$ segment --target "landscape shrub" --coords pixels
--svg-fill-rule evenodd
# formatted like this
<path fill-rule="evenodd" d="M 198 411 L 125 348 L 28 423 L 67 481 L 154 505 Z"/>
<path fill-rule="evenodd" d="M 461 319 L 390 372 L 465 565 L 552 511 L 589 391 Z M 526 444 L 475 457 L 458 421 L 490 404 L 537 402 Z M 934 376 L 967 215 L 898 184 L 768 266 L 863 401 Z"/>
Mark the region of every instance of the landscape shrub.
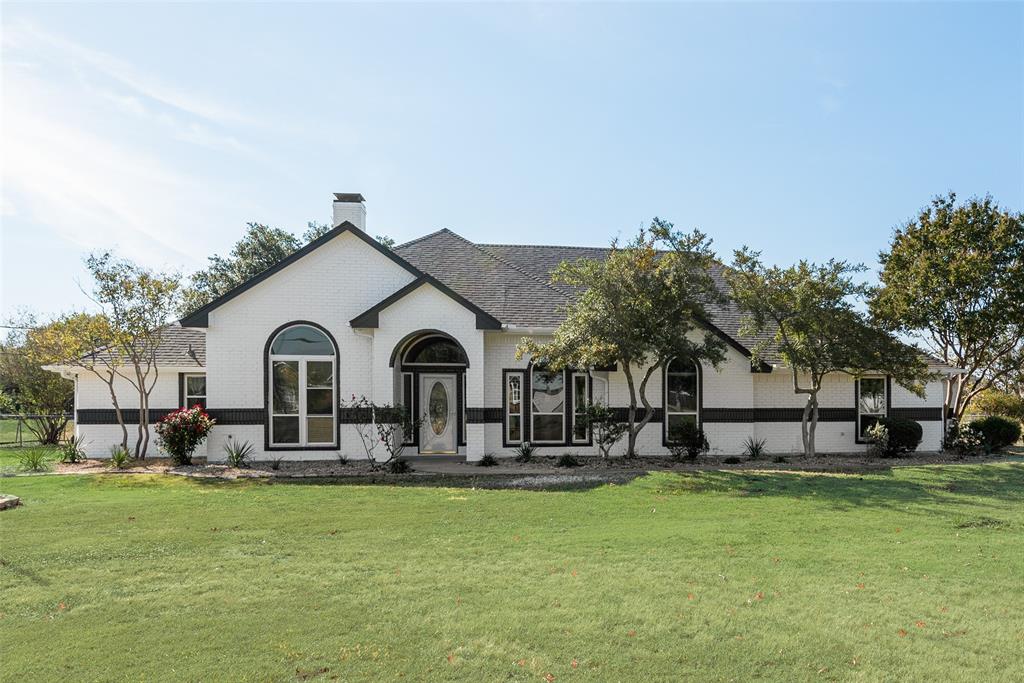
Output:
<path fill-rule="evenodd" d="M 255 448 L 249 440 L 241 443 L 229 438 L 223 447 L 227 457 L 227 463 L 230 467 L 237 468 L 243 468 L 248 466 L 247 461 Z"/>
<path fill-rule="evenodd" d="M 951 424 L 946 442 L 946 446 L 961 456 L 977 456 L 986 453 L 986 444 L 984 435 L 977 429 L 970 425 L 959 427 L 955 424 Z"/>
<path fill-rule="evenodd" d="M 516 462 L 523 463 L 530 462 L 536 449 L 530 442 L 523 442 L 516 450 L 517 455 L 515 457 Z"/>
<path fill-rule="evenodd" d="M 124 447 L 120 445 L 113 445 L 110 450 L 111 455 L 109 463 L 109 466 L 116 469 L 126 469 L 131 463 L 132 458 L 128 450 Z"/>
<path fill-rule="evenodd" d="M 404 474 L 414 471 L 408 461 L 401 459 L 392 459 L 388 464 L 389 472 L 393 474 Z"/>
<path fill-rule="evenodd" d="M 687 422 L 672 430 L 669 436 L 670 440 L 669 449 L 673 459 L 679 461 L 685 459 L 693 461 L 710 450 L 710 446 L 704 431 L 692 423 Z"/>
<path fill-rule="evenodd" d="M 564 453 L 559 457 L 555 463 L 556 467 L 569 468 L 581 466 L 581 462 L 571 453 Z"/>
<path fill-rule="evenodd" d="M 868 453 L 881 457 L 888 457 L 890 440 L 888 428 L 879 421 L 869 426 L 865 432 L 864 437 L 868 444 Z"/>
<path fill-rule="evenodd" d="M 889 456 L 897 455 L 915 451 L 923 439 L 923 428 L 917 421 L 900 418 L 883 417 L 879 419 L 878 423 L 884 425 L 888 431 L 889 439 Z"/>
<path fill-rule="evenodd" d="M 986 448 L 990 452 L 999 450 L 1016 443 L 1021 435 L 1021 426 L 1017 421 L 1004 417 L 995 415 L 972 421 L 969 426 L 982 434 Z"/>
<path fill-rule="evenodd" d="M 773 462 L 776 463 L 787 463 L 788 459 L 784 456 L 780 455 L 778 455 L 773 458 Z"/>
<path fill-rule="evenodd" d="M 36 472 L 42 472 L 50 469 L 50 465 L 48 455 L 48 450 L 44 448 L 31 448 L 20 452 L 18 456 L 20 468 L 25 471 Z"/>
<path fill-rule="evenodd" d="M 59 445 L 59 462 L 64 463 L 73 464 L 85 460 L 86 456 L 84 450 L 84 438 L 76 436 L 72 436 Z"/>
<path fill-rule="evenodd" d="M 270 463 L 270 466 L 273 471 L 277 471 L 280 470 L 280 466 L 284 459 L 284 456 L 272 459 Z"/>
<path fill-rule="evenodd" d="M 866 431 L 865 437 L 870 445 L 869 451 L 881 457 L 894 457 L 914 451 L 921 442 L 923 435 L 923 430 L 920 424 L 913 420 L 882 417 Z"/>
<path fill-rule="evenodd" d="M 725 464 L 739 464 L 743 462 L 742 458 L 735 456 L 729 456 L 725 458 L 721 461 Z"/>
<path fill-rule="evenodd" d="M 757 459 L 764 454 L 766 447 L 766 439 L 755 439 L 752 437 L 747 437 L 744 443 L 744 452 L 750 459 Z"/>
<path fill-rule="evenodd" d="M 496 458 L 491 454 L 486 454 L 477 462 L 477 466 L 482 467 L 489 467 L 496 466 L 499 464 Z"/>
<path fill-rule="evenodd" d="M 173 464 L 180 466 L 192 464 L 191 459 L 195 450 L 207 437 L 215 422 L 200 406 L 196 405 L 190 408 L 183 408 L 170 413 L 157 423 L 156 428 L 159 445 L 171 458 Z"/>

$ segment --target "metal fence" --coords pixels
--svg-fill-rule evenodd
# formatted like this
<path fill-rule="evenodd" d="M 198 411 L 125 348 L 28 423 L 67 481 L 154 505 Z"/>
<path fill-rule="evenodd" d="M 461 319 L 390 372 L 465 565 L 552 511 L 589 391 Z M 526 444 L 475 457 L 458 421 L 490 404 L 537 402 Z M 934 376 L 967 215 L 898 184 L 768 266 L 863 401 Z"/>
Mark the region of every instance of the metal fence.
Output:
<path fill-rule="evenodd" d="M 36 445 L 40 443 L 37 437 L 29 427 L 28 423 L 43 418 L 57 418 L 66 417 L 69 421 L 65 429 L 64 437 L 73 432 L 74 427 L 72 414 L 60 415 L 40 415 L 0 414 L 0 447 L 15 447 Z"/>

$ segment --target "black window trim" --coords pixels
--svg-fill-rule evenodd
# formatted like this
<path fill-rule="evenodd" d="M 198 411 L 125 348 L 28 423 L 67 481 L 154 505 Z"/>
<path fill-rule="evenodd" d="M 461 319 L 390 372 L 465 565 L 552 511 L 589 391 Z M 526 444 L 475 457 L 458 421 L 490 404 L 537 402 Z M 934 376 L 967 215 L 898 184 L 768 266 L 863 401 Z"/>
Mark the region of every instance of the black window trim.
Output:
<path fill-rule="evenodd" d="M 668 447 L 674 445 L 668 438 L 669 413 L 668 408 L 668 374 L 672 362 L 671 360 L 662 367 L 662 389 L 661 393 L 662 399 L 662 447 Z M 704 395 L 703 386 L 703 365 L 695 359 L 692 363 L 696 369 L 697 383 L 697 404 L 696 421 L 698 429 L 703 429 L 703 402 Z"/>
<path fill-rule="evenodd" d="M 264 405 L 263 409 L 264 421 L 264 450 L 268 452 L 307 451 L 338 451 L 340 447 L 340 431 L 341 423 L 338 407 L 340 393 L 339 389 L 340 359 L 339 347 L 333 335 L 323 326 L 309 320 L 294 320 L 281 325 L 269 335 L 264 345 L 263 360 L 264 371 L 263 376 L 264 381 L 263 394 Z M 325 334 L 331 342 L 334 349 L 334 396 L 333 415 L 335 424 L 333 445 L 296 446 L 276 445 L 271 444 L 270 435 L 271 426 L 270 381 L 270 353 L 272 342 L 283 330 L 296 325 L 308 325 Z"/>

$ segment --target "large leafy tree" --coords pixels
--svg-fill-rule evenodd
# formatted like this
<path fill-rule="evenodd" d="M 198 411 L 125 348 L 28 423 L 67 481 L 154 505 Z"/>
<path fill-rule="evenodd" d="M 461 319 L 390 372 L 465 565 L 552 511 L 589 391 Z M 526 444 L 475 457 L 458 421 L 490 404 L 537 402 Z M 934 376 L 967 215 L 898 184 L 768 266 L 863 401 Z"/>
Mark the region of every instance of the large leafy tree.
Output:
<path fill-rule="evenodd" d="M 525 354 L 555 371 L 568 367 L 622 366 L 630 395 L 627 413 L 627 457 L 636 455 L 636 438 L 655 413 L 647 393 L 649 379 L 675 357 L 719 365 L 725 356 L 724 342 L 702 324 L 708 317 L 706 306 L 723 297 L 708 272 L 714 257 L 708 238 L 697 230 L 686 234 L 673 231 L 672 224 L 655 218 L 649 231 L 644 230 L 623 246 L 616 239 L 604 260 L 586 259 L 561 263 L 553 274 L 553 281 L 582 291 L 566 309 L 566 317 L 547 344 L 524 338 L 516 352 L 519 357 Z M 658 246 L 666 244 L 674 248 L 660 252 Z"/>
<path fill-rule="evenodd" d="M 815 436 L 819 410 L 819 394 L 825 377 L 835 372 L 856 376 L 875 371 L 890 375 L 896 382 L 919 395 L 923 395 L 923 381 L 930 377 L 926 361 L 920 351 L 903 343 L 893 335 L 872 325 L 867 315 L 855 308 L 854 302 L 867 296 L 869 287 L 854 282 L 853 275 L 864 270 L 863 266 L 833 260 L 821 265 L 802 261 L 788 268 L 768 267 L 761 262 L 759 253 L 745 248 L 736 252 L 731 271 L 727 274 L 733 298 L 745 315 L 742 327 L 744 333 L 765 338 L 752 349 L 755 360 L 763 360 L 772 352 L 777 353 L 791 373 L 794 393 L 807 395 L 801 423 L 802 440 L 806 456 L 815 455 Z"/>
<path fill-rule="evenodd" d="M 25 424 L 41 443 L 54 444 L 58 442 L 68 424 L 68 415 L 73 406 L 73 384 L 70 380 L 43 369 L 42 365 L 60 360 L 46 354 L 41 342 L 46 331 L 32 314 L 24 313 L 11 322 L 6 338 L 0 344 L 0 388 L 10 399 L 9 403 L 18 414 L 26 418 Z"/>
<path fill-rule="evenodd" d="M 1024 216 L 1001 209 L 991 197 L 973 198 L 958 206 L 954 192 L 934 199 L 917 217 L 896 230 L 889 250 L 880 254 L 880 284 L 871 301 L 871 310 L 876 319 L 894 331 L 915 336 L 935 356 L 966 371 L 950 382 L 947 402 L 953 418 L 959 418 L 971 399 L 992 386 L 1004 388 L 1024 371 Z"/>

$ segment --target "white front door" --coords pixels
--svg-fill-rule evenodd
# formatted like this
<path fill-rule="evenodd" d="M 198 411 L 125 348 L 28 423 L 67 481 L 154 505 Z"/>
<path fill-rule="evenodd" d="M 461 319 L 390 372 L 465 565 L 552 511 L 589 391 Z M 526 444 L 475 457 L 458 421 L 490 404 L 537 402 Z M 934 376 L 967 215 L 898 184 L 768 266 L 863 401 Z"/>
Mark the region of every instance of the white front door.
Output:
<path fill-rule="evenodd" d="M 420 378 L 419 395 L 421 424 L 420 428 L 419 453 L 436 454 L 457 454 L 457 413 L 456 374 L 421 374 Z"/>

